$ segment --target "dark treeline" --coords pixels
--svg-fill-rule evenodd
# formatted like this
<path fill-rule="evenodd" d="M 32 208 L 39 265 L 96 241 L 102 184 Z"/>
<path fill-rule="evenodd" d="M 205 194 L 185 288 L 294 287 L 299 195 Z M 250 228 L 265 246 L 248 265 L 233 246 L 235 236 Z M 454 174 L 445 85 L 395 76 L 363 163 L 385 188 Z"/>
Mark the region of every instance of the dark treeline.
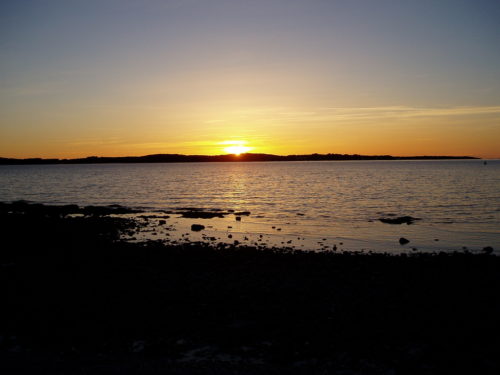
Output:
<path fill-rule="evenodd" d="M 411 156 L 371 155 L 345 154 L 323 154 L 291 155 L 283 156 L 268 154 L 245 153 L 247 154 L 235 155 L 230 154 L 210 156 L 206 155 L 159 154 L 140 156 L 114 157 L 102 157 L 92 156 L 84 158 L 66 159 L 53 159 L 31 158 L 24 159 L 6 158 L 0 158 L 0 164 L 6 165 L 27 164 L 88 164 L 111 163 L 168 163 L 191 162 L 232 162 L 236 161 L 241 162 L 270 161 L 300 161 L 345 160 L 427 160 L 450 159 L 478 159 L 470 156 Z"/>

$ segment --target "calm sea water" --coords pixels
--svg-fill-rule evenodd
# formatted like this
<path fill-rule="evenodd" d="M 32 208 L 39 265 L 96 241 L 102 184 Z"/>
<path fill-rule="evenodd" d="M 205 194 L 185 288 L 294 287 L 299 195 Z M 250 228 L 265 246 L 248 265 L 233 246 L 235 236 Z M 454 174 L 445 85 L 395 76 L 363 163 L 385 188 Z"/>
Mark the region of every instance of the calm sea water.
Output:
<path fill-rule="evenodd" d="M 215 208 L 251 211 L 251 215 L 232 230 L 242 233 L 264 233 L 281 238 L 302 235 L 310 239 L 305 248 L 321 237 L 337 243 L 344 242 L 353 250 L 365 249 L 394 251 L 401 249 L 397 240 L 402 235 L 412 240 L 408 246 L 415 246 L 420 250 L 460 250 L 465 246 L 475 251 L 489 245 L 500 251 L 500 161 L 463 160 L 459 161 L 381 161 L 214 163 L 158 164 L 53 165 L 0 166 L 0 201 L 26 200 L 43 203 L 93 205 L 118 204 L 149 209 L 170 209 L 184 207 Z M 407 215 L 423 219 L 413 225 L 392 225 L 380 223 L 377 219 L 390 214 Z M 228 221 L 212 219 L 214 231 L 226 230 Z M 272 226 L 281 226 L 279 237 Z M 178 219 L 177 224 L 182 226 L 190 224 Z"/>

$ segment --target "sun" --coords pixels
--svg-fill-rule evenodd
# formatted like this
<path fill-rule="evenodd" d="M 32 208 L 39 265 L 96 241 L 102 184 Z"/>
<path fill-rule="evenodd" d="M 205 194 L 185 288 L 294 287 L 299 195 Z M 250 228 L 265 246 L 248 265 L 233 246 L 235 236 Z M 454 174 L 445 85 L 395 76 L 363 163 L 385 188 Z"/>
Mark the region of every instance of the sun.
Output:
<path fill-rule="evenodd" d="M 250 149 L 251 151 L 251 147 L 244 146 L 240 145 L 233 145 L 235 146 L 231 146 L 224 148 L 225 149 L 223 150 L 229 154 L 241 155 L 240 154 L 248 152 Z"/>
<path fill-rule="evenodd" d="M 222 145 L 227 146 L 222 149 L 228 154 L 231 154 L 239 156 L 240 154 L 245 153 L 246 153 L 254 148 L 246 146 L 247 142 L 248 141 L 242 140 L 225 140 L 227 141 L 219 142 L 219 145 Z"/>

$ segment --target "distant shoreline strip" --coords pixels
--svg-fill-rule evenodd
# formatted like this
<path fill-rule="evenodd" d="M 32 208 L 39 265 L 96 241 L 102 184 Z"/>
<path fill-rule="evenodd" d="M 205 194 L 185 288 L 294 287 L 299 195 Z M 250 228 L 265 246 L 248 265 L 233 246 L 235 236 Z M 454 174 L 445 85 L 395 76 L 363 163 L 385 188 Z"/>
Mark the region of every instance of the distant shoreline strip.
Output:
<path fill-rule="evenodd" d="M 411 156 L 405 157 L 401 156 L 381 155 L 334 154 L 324 154 L 290 155 L 284 156 L 268 154 L 258 154 L 249 153 L 238 155 L 193 155 L 171 154 L 160 154 L 141 156 L 117 157 L 102 157 L 92 156 L 84 158 L 66 159 L 54 159 L 32 158 L 19 159 L 13 158 L 0 158 L 0 165 L 52 164 L 93 164 L 116 163 L 175 163 L 210 162 L 238 162 L 293 161 L 351 161 L 390 160 L 446 160 L 469 159 L 480 159 L 480 158 L 469 156 Z"/>

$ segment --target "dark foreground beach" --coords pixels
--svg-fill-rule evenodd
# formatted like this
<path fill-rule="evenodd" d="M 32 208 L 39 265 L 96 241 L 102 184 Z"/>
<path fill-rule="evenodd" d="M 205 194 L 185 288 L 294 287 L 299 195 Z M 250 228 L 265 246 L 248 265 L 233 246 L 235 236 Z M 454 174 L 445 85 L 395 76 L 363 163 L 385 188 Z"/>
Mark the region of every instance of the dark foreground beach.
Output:
<path fill-rule="evenodd" d="M 53 207 L 23 203 L 0 204 L 1 257 L 0 262 L 0 291 L 3 315 L 0 320 L 0 374 L 317 374 L 418 374 L 455 373 L 500 374 L 500 258 L 489 254 L 426 254 L 398 255 L 292 251 L 194 243 L 174 246 L 157 241 L 134 243 L 121 240 L 120 233 L 141 230 L 134 219 L 108 214 L 128 213 L 123 207 L 94 207 L 83 209 L 73 206 Z"/>

